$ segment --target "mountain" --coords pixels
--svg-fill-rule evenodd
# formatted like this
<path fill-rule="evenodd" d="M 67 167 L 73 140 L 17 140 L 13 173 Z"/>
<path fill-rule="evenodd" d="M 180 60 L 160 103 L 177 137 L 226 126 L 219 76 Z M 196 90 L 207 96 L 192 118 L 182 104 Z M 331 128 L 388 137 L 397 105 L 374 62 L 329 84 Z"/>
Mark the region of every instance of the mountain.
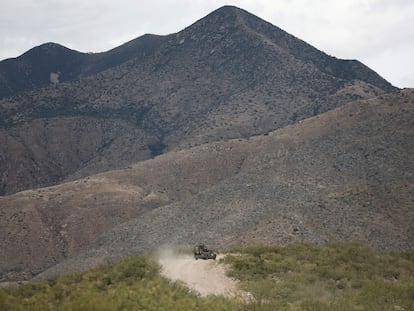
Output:
<path fill-rule="evenodd" d="M 166 36 L 147 35 L 107 52 L 92 55 L 80 53 L 55 44 L 47 44 L 30 51 L 10 63 L 14 69 L 26 63 L 30 71 L 15 71 L 22 85 L 7 87 L 13 94 L 0 100 L 0 195 L 0 250 L 0 278 L 5 280 L 42 279 L 90 267 L 110 257 L 122 257 L 167 244 L 187 245 L 202 241 L 218 246 L 245 244 L 287 244 L 294 241 L 304 241 L 322 245 L 336 240 L 358 240 L 378 249 L 413 248 L 414 234 L 412 205 L 414 201 L 413 90 L 399 90 L 357 60 L 341 60 L 326 54 L 242 9 L 226 5 L 177 33 Z M 8 73 L 1 76 L 2 81 L 13 81 Z M 18 76 L 31 71 L 27 79 Z"/>
<path fill-rule="evenodd" d="M 210 143 L 184 150 L 170 152 L 123 169 L 104 173 L 46 188 L 24 191 L 13 195 L 0 197 L 1 215 L 0 235 L 8 238 L 0 240 L 0 267 L 4 278 L 29 278 L 51 267 L 36 278 L 41 279 L 87 268 L 101 262 L 108 257 L 121 257 L 137 253 L 163 245 L 189 245 L 201 241 L 217 246 L 263 244 L 287 244 L 297 240 L 323 245 L 331 241 L 356 240 L 380 249 L 412 249 L 414 245 L 414 215 L 412 207 L 414 200 L 414 145 L 412 141 L 414 113 L 414 90 L 405 90 L 369 99 L 351 102 L 324 113 L 266 134 L 243 139 L 237 139 Z"/>
<path fill-rule="evenodd" d="M 23 190 L 52 184 L 122 167 L 173 150 L 177 150 L 224 139 L 241 138 L 266 133 L 343 105 L 354 100 L 367 98 L 398 90 L 359 61 L 341 60 L 331 57 L 280 29 L 245 11 L 231 6 L 224 6 L 178 33 L 157 39 L 150 36 L 151 44 L 145 45 L 142 39 L 112 51 L 113 55 L 126 50 L 130 60 L 126 62 L 105 60 L 103 68 L 93 63 L 88 72 L 100 71 L 89 76 L 32 90 L 0 101 L 0 194 L 9 194 Z M 103 71 L 110 63 L 115 66 Z M 131 57 L 137 49 L 138 57 Z M 71 52 L 76 57 L 80 56 L 75 52 Z"/>
<path fill-rule="evenodd" d="M 81 77 L 92 75 L 126 62 L 132 58 L 141 57 L 156 48 L 166 37 L 153 35 L 144 35 L 107 52 L 97 53 L 82 53 L 65 47 L 55 43 L 49 43 L 43 44 L 28 51 L 22 55 L 16 58 L 7 59 L 0 62 L 0 98 L 16 95 L 26 91 L 45 86 L 55 83 L 75 80 Z"/>

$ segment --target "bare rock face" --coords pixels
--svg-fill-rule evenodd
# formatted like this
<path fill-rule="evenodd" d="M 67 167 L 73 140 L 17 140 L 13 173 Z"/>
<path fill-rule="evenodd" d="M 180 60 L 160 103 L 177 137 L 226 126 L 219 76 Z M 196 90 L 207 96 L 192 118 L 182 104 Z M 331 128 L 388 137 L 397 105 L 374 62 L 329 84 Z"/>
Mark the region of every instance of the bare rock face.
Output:
<path fill-rule="evenodd" d="M 46 62 L 44 71 L 32 75 L 35 82 L 45 78 L 50 83 L 50 73 L 59 73 L 58 83 L 0 100 L 0 144 L 2 160 L 0 166 L 0 194 L 9 194 L 34 187 L 55 184 L 71 175 L 80 177 L 106 170 L 118 168 L 165 152 L 230 138 L 243 138 L 268 132 L 324 112 L 356 99 L 368 98 L 396 89 L 377 74 L 357 61 L 339 60 L 329 56 L 278 28 L 240 9 L 233 7 L 223 7 L 178 33 L 165 37 L 146 36 L 111 51 L 97 55 L 85 55 L 51 44 L 34 49 L 15 61 L 31 64 L 38 59 L 53 59 L 53 67 Z M 2 79 L 10 80 L 12 75 L 5 72 Z M 77 72 L 70 77 L 66 74 L 72 69 Z M 87 142 L 88 147 L 78 145 Z M 60 64 L 68 69 L 59 69 Z"/>

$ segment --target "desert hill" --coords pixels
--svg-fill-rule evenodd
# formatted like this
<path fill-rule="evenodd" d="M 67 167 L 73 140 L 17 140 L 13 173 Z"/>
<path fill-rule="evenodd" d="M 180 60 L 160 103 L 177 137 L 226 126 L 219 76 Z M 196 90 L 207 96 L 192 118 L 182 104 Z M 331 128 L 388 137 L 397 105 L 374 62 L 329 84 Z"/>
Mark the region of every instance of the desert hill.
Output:
<path fill-rule="evenodd" d="M 88 64 L 92 67 L 82 79 L 86 64 L 73 66 L 80 69 L 73 80 L 19 94 L 0 100 L 0 194 L 11 194 L 19 191 L 58 183 L 126 166 L 172 150 L 178 150 L 225 139 L 244 138 L 269 132 L 330 110 L 355 100 L 369 98 L 397 90 L 372 70 L 355 60 L 341 60 L 327 55 L 297 38 L 245 11 L 227 5 L 217 10 L 176 34 L 158 38 L 150 37 L 150 43 L 142 41 L 120 49 L 128 52 L 118 61 L 105 60 L 104 65 L 98 66 L 93 60 Z M 78 57 L 78 53 L 58 47 L 71 55 Z M 46 73 L 55 68 L 44 68 Z"/>
<path fill-rule="evenodd" d="M 108 257 L 127 256 L 164 244 L 190 244 L 202 241 L 219 246 L 243 244 L 285 244 L 298 240 L 322 245 L 330 241 L 343 240 L 357 240 L 380 249 L 413 248 L 414 235 L 413 192 L 414 146 L 412 142 L 414 109 L 414 90 L 404 90 L 366 100 L 355 101 L 324 113 L 266 134 L 244 139 L 235 139 L 210 143 L 184 150 L 173 151 L 119 170 L 103 173 L 52 187 L 24 191 L 13 195 L 0 197 L 1 215 L 0 235 L 7 237 L 0 242 L 1 253 L 0 264 L 3 278 L 29 278 L 51 266 L 56 265 L 37 278 L 45 278 L 95 265 Z"/>

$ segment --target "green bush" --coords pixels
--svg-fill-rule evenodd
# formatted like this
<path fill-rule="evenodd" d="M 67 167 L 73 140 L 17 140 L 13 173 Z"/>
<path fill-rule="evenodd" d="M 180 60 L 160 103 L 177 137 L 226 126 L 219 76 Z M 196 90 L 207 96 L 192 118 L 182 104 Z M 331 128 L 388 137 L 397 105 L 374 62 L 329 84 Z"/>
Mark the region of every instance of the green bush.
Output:
<path fill-rule="evenodd" d="M 305 244 L 296 243 L 285 247 L 271 246 L 262 246 L 232 249 L 233 254 L 226 256 L 223 261 L 229 266 L 229 274 L 239 279 L 241 288 L 251 293 L 254 298 L 250 303 L 243 303 L 238 300 L 216 296 L 200 297 L 179 283 L 173 283 L 160 276 L 158 265 L 151 255 L 145 255 L 129 258 L 117 263 L 109 263 L 87 272 L 68 275 L 53 281 L 41 283 L 29 283 L 16 288 L 0 288 L 0 310 L 35 310 L 170 310 L 271 310 L 308 311 L 335 310 L 341 311 L 358 310 L 414 310 L 414 251 L 394 252 L 379 252 L 354 243 L 346 244 L 335 244 L 323 248 Z"/>
<path fill-rule="evenodd" d="M 200 297 L 178 283 L 172 283 L 159 275 L 159 267 L 155 260 L 148 255 L 144 255 L 126 259 L 116 264 L 109 264 L 100 266 L 88 272 L 68 275 L 62 277 L 54 281 L 41 283 L 29 283 L 16 288 L 0 288 L 0 310 L 4 311 L 13 310 L 69 310 L 98 310 L 102 311 L 109 310 L 193 310 L 242 310 L 240 303 L 216 296 L 206 297 Z"/>
<path fill-rule="evenodd" d="M 379 252 L 356 243 L 338 243 L 322 248 L 306 244 L 295 243 L 286 247 L 262 247 L 235 248 L 237 255 L 227 255 L 224 261 L 232 267 L 228 274 L 241 280 L 241 286 L 253 294 L 257 301 L 269 303 L 281 310 L 341 310 L 389 310 L 397 306 L 407 310 L 414 310 L 414 293 L 412 284 L 414 284 L 414 257 L 412 251 L 396 252 Z M 383 297 L 381 300 L 375 297 Z"/>

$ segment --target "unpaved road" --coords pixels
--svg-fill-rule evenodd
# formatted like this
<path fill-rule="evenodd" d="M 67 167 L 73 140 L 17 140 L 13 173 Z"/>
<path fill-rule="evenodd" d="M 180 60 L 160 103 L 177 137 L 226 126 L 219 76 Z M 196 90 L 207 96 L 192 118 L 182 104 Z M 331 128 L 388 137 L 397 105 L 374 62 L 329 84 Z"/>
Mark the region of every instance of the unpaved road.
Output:
<path fill-rule="evenodd" d="M 181 255 L 165 254 L 159 256 L 159 262 L 162 267 L 162 275 L 174 281 L 182 281 L 191 289 L 203 296 L 211 294 L 217 295 L 232 296 L 239 295 L 240 293 L 237 289 L 237 281 L 230 278 L 225 275 L 224 265 L 218 263 L 220 257 L 219 255 L 217 260 L 195 260 L 192 256 Z"/>

